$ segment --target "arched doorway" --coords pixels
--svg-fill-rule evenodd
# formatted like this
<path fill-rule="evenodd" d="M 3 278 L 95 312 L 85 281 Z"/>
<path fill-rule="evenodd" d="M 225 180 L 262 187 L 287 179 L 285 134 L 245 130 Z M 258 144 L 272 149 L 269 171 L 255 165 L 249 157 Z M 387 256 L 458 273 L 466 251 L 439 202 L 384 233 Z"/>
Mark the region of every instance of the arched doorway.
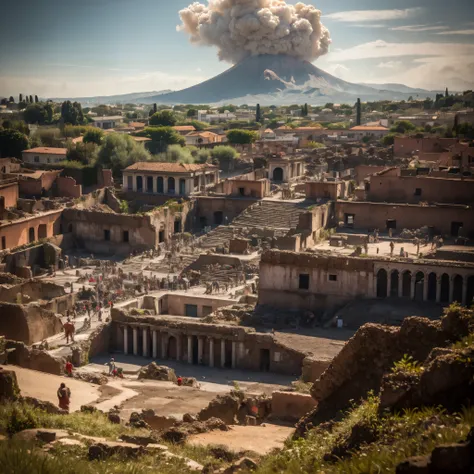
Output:
<path fill-rule="evenodd" d="M 392 297 L 397 297 L 399 296 L 398 292 L 399 282 L 399 278 L 400 278 L 398 269 L 391 272 L 390 295 Z"/>
<path fill-rule="evenodd" d="M 147 188 L 146 190 L 148 193 L 152 193 L 153 191 L 153 178 L 152 176 L 148 176 L 146 179 L 147 184 Z"/>
<path fill-rule="evenodd" d="M 450 278 L 448 274 L 443 274 L 441 278 L 441 282 L 440 301 L 442 303 L 449 303 L 450 285 Z"/>
<path fill-rule="evenodd" d="M 275 181 L 279 181 L 279 182 L 283 181 L 283 175 L 284 177 L 283 169 L 279 167 L 278 167 L 273 170 L 273 180 Z"/>
<path fill-rule="evenodd" d="M 168 340 L 167 355 L 167 359 L 173 360 L 177 360 L 177 341 L 175 336 L 170 336 Z"/>
<path fill-rule="evenodd" d="M 47 238 L 47 225 L 45 224 L 40 224 L 38 228 L 38 239 L 42 239 Z"/>
<path fill-rule="evenodd" d="M 161 177 L 157 177 L 157 193 L 164 193 L 164 182 L 163 177 L 159 176 Z"/>
<path fill-rule="evenodd" d="M 168 193 L 171 194 L 175 194 L 175 178 L 173 177 L 169 177 L 168 180 Z"/>
<path fill-rule="evenodd" d="M 143 190 L 143 177 L 141 176 L 137 176 L 136 179 L 136 184 L 137 192 L 142 192 Z"/>
<path fill-rule="evenodd" d="M 179 194 L 181 195 L 185 195 L 186 193 L 186 180 L 184 179 L 180 179 L 179 182 Z"/>
<path fill-rule="evenodd" d="M 436 301 L 437 282 L 437 278 L 436 274 L 432 272 L 428 276 L 428 301 Z"/>
<path fill-rule="evenodd" d="M 471 308 L 474 303 L 474 276 L 469 276 L 467 282 L 466 305 L 467 306 Z"/>
<path fill-rule="evenodd" d="M 453 301 L 460 303 L 462 303 L 463 283 L 463 277 L 459 275 L 455 275 L 453 279 Z"/>
<path fill-rule="evenodd" d="M 406 270 L 403 274 L 402 283 L 402 296 L 406 298 L 410 298 L 411 296 L 411 272 Z"/>
<path fill-rule="evenodd" d="M 415 276 L 415 297 L 414 299 L 418 301 L 423 301 L 424 291 L 424 279 L 425 277 L 423 272 L 417 272 Z"/>
<path fill-rule="evenodd" d="M 377 297 L 380 298 L 386 298 L 387 296 L 387 277 L 388 279 L 387 273 L 385 269 L 380 269 L 377 274 Z"/>
<path fill-rule="evenodd" d="M 35 231 L 34 227 L 30 227 L 29 230 L 28 237 L 29 243 L 31 243 L 35 241 Z"/>

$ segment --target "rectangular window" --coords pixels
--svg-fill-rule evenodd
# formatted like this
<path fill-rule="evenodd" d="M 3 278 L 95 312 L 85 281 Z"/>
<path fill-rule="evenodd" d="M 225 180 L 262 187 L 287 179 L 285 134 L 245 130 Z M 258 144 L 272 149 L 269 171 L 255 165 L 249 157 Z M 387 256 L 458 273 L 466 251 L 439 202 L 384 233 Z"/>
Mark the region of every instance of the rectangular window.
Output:
<path fill-rule="evenodd" d="M 329 277 L 329 281 L 331 281 L 336 282 L 337 280 L 337 275 L 333 274 L 330 274 Z"/>
<path fill-rule="evenodd" d="M 123 242 L 124 242 L 128 243 L 129 241 L 129 231 L 123 231 Z"/>
<path fill-rule="evenodd" d="M 5 250 L 7 248 L 6 245 L 6 237 L 4 236 L 2 236 L 2 241 L 1 239 L 2 245 L 2 250 Z"/>
<path fill-rule="evenodd" d="M 104 230 L 104 240 L 106 241 L 110 241 L 110 230 Z"/>
<path fill-rule="evenodd" d="M 36 163 L 39 163 L 40 159 L 39 156 L 35 156 L 34 158 L 34 162 Z"/>
<path fill-rule="evenodd" d="M 299 277 L 299 289 L 308 290 L 309 288 L 309 274 L 300 274 Z"/>
<path fill-rule="evenodd" d="M 133 177 L 131 176 L 127 176 L 127 187 L 129 191 L 133 191 Z"/>
<path fill-rule="evenodd" d="M 420 188 L 416 188 L 414 194 L 416 196 L 421 196 L 422 194 L 422 189 Z"/>

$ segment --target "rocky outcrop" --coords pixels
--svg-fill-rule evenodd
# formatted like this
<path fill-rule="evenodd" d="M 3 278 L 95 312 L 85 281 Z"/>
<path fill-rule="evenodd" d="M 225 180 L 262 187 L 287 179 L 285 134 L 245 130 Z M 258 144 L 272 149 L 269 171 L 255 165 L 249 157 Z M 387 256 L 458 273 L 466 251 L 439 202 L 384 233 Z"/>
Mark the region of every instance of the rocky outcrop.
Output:
<path fill-rule="evenodd" d="M 316 407 L 317 403 L 310 395 L 301 393 L 293 392 L 276 391 L 272 393 L 271 406 L 271 417 L 274 418 L 285 421 L 296 421 Z"/>
<path fill-rule="evenodd" d="M 400 328 L 373 324 L 367 324 L 361 327 L 333 360 L 329 367 L 313 385 L 311 394 L 318 403 L 318 407 L 299 422 L 295 436 L 301 436 L 311 427 L 333 418 L 338 412 L 349 408 L 351 400 L 358 401 L 363 398 L 372 390 L 378 393 L 385 382 L 386 393 L 382 395 L 382 404 L 386 407 L 392 404 L 401 408 L 417 402 L 418 381 L 402 376 L 388 376 L 395 363 L 403 358 L 405 354 L 412 357 L 414 361 L 422 362 L 434 357 L 429 355 L 434 348 L 443 348 L 469 333 L 470 322 L 466 310 L 454 311 L 448 310 L 447 315 L 440 321 L 431 321 L 425 318 L 413 317 L 405 319 Z M 433 375 L 436 366 L 436 372 L 445 371 L 444 381 L 450 386 L 464 386 L 467 375 L 466 364 L 456 365 L 453 358 L 439 356 L 434 358 L 420 377 L 423 399 L 442 400 L 441 392 L 448 396 L 438 377 Z M 446 377 L 450 371 L 454 371 L 459 380 L 455 383 L 452 377 Z"/>
<path fill-rule="evenodd" d="M 177 444 L 184 443 L 188 437 L 194 434 L 204 433 L 215 430 L 228 431 L 229 429 L 225 423 L 221 419 L 215 418 L 211 418 L 205 421 L 197 421 L 190 423 L 183 422 L 178 424 L 163 432 L 161 436 L 164 441 L 175 443 Z"/>
<path fill-rule="evenodd" d="M 138 379 L 146 379 L 166 381 L 176 382 L 177 378 L 174 370 L 166 366 L 160 366 L 153 362 L 148 365 L 142 368 L 139 373 Z"/>
<path fill-rule="evenodd" d="M 151 429 L 156 430 L 162 430 L 170 428 L 178 422 L 176 418 L 169 416 L 161 416 L 156 414 L 154 410 L 150 409 L 142 410 L 141 417 L 150 427 Z"/>
<path fill-rule="evenodd" d="M 16 373 L 12 370 L 4 370 L 0 367 L 0 400 L 15 400 L 20 396 L 20 391 L 17 380 Z"/>
<path fill-rule="evenodd" d="M 238 397 L 231 394 L 227 394 L 225 395 L 220 395 L 211 401 L 207 407 L 201 410 L 198 414 L 198 419 L 201 421 L 205 421 L 214 418 L 218 418 L 228 425 L 236 424 L 237 422 L 236 418 L 241 404 L 241 401 Z"/>
<path fill-rule="evenodd" d="M 62 375 L 65 365 L 65 359 L 61 357 L 55 358 L 47 352 L 42 350 L 29 348 L 23 342 L 11 341 L 7 340 L 5 344 L 5 349 L 15 349 L 8 353 L 8 363 L 32 370 L 36 370 L 56 375 Z"/>
<path fill-rule="evenodd" d="M 102 442 L 91 445 L 89 448 L 89 460 L 93 461 L 96 460 L 103 460 L 115 455 L 118 455 L 125 458 L 136 458 L 146 453 L 144 447 L 136 444 L 121 442 Z"/>

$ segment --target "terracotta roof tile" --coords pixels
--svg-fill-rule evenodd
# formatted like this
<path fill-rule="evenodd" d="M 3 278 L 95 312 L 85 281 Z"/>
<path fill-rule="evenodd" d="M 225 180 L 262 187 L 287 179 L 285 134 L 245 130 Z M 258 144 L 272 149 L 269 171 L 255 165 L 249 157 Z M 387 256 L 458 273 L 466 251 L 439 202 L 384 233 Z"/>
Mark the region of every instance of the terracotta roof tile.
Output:
<path fill-rule="evenodd" d="M 195 171 L 200 171 L 213 169 L 217 169 L 217 167 L 212 165 L 202 164 L 169 163 L 157 162 L 138 162 L 126 168 L 125 171 L 143 171 L 158 172 L 181 173 L 187 173 Z"/>
<path fill-rule="evenodd" d="M 37 147 L 32 149 L 26 150 L 24 150 L 23 153 L 30 153 L 47 154 L 66 155 L 67 153 L 67 148 L 63 148 L 43 147 Z"/>

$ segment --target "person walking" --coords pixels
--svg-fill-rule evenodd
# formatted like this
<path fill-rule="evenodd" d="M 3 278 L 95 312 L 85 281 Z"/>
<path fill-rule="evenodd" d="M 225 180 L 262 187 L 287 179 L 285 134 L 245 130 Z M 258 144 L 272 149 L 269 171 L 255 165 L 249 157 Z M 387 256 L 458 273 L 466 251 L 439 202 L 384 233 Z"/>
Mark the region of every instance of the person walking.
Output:
<path fill-rule="evenodd" d="M 59 389 L 57 390 L 58 402 L 59 407 L 64 410 L 68 412 L 69 412 L 71 393 L 70 389 L 67 387 L 65 383 L 61 383 Z"/>
<path fill-rule="evenodd" d="M 65 367 L 65 371 L 68 377 L 72 377 L 73 367 L 73 365 L 71 361 L 69 359 L 66 363 Z"/>
<path fill-rule="evenodd" d="M 114 358 L 111 358 L 109 362 L 104 365 L 107 365 L 109 369 L 109 375 L 113 375 L 113 374 L 115 370 L 115 362 Z"/>

